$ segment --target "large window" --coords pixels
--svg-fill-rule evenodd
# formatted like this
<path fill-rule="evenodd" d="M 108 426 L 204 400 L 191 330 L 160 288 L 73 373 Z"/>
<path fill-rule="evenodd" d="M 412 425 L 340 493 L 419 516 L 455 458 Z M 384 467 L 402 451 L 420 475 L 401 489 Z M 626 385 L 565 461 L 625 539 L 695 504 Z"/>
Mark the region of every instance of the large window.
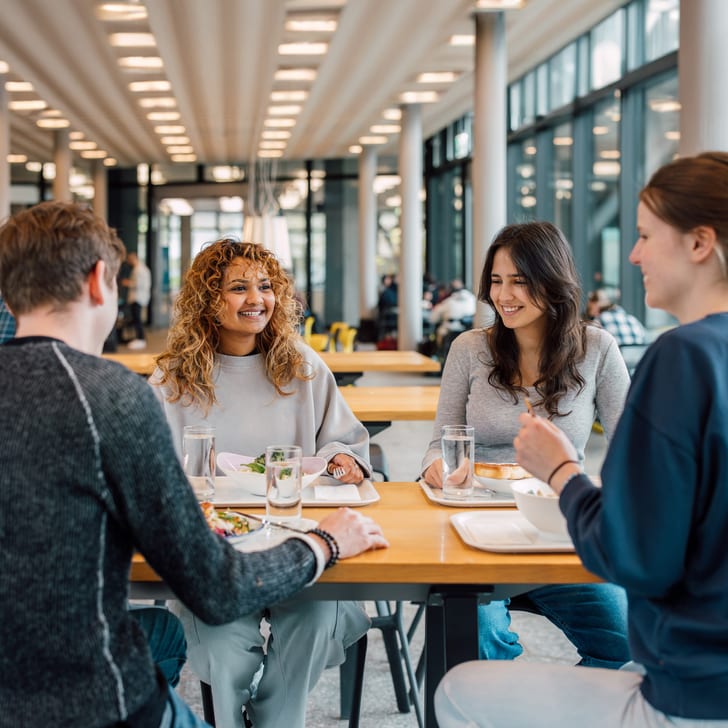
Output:
<path fill-rule="evenodd" d="M 553 221 L 562 231 L 568 240 L 572 240 L 572 202 L 574 182 L 573 177 L 573 151 L 574 139 L 573 124 L 569 121 L 554 128 L 552 140 L 553 146 L 550 185 L 553 196 Z"/>
<path fill-rule="evenodd" d="M 536 172 L 536 143 L 535 138 L 529 137 L 520 144 L 517 150 L 518 161 L 515 166 L 515 172 L 512 182 L 515 187 L 515 222 L 523 222 L 535 219 L 536 215 L 537 195 Z"/>

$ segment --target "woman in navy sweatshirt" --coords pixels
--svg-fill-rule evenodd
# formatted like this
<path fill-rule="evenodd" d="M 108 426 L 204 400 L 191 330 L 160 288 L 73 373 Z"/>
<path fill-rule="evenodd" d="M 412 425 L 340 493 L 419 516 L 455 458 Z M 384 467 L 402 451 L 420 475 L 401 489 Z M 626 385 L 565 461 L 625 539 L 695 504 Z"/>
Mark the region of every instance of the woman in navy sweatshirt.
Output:
<path fill-rule="evenodd" d="M 512 663 L 464 663 L 447 674 L 437 690 L 436 707 L 440 728 L 471 725 L 517 726 L 728 726 L 728 413 L 728 152 L 711 152 L 675 160 L 656 172 L 641 193 L 637 216 L 639 236 L 629 260 L 641 268 L 648 305 L 670 312 L 681 324 L 658 338 L 637 366 L 622 416 L 610 445 L 601 474 L 603 487 L 598 489 L 581 471 L 573 447 L 553 423 L 529 414 L 521 415 L 521 429 L 514 442 L 519 463 L 557 490 L 576 550 L 586 567 L 604 579 L 623 586 L 629 596 L 629 644 L 635 663 L 633 671 L 580 670 L 565 666 Z"/>

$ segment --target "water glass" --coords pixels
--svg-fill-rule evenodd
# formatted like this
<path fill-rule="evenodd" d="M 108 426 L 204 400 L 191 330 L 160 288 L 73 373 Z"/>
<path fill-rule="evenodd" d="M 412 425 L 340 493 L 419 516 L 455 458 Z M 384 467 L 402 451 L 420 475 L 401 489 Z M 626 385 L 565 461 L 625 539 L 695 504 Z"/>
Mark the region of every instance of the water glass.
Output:
<path fill-rule="evenodd" d="M 446 498 L 461 499 L 469 497 L 473 491 L 474 470 L 473 466 L 474 444 L 474 427 L 464 425 L 447 425 L 442 427 L 441 442 L 443 465 L 443 494 Z"/>
<path fill-rule="evenodd" d="M 302 512 L 302 449 L 298 446 L 268 446 L 265 453 L 266 493 L 266 514 L 269 520 L 276 522 L 287 521 L 301 518 Z"/>
<path fill-rule="evenodd" d="M 183 428 L 182 454 L 183 468 L 199 502 L 213 499 L 215 491 L 215 471 L 216 467 L 215 448 L 215 428 L 207 425 L 190 425 Z"/>

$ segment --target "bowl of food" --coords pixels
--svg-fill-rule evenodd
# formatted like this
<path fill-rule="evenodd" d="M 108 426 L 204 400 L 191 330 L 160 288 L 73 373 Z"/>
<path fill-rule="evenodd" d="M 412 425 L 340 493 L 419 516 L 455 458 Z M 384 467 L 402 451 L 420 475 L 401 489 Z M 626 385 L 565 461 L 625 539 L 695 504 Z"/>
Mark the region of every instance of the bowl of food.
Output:
<path fill-rule="evenodd" d="M 265 454 L 255 457 L 226 452 L 220 452 L 217 456 L 217 466 L 238 485 L 242 487 L 248 492 L 255 495 L 264 496 L 266 492 L 265 477 Z M 320 457 L 302 457 L 302 484 L 304 488 L 314 482 L 326 469 L 327 464 L 325 459 Z"/>
<path fill-rule="evenodd" d="M 200 506 L 206 521 L 213 532 L 233 542 L 243 538 L 249 534 L 260 528 L 261 524 L 253 521 L 253 523 L 241 514 L 228 509 L 216 509 L 213 503 L 208 501 L 202 501 Z"/>
<path fill-rule="evenodd" d="M 523 479 L 531 478 L 531 475 L 516 463 L 474 462 L 474 476 L 477 482 L 484 487 L 489 488 L 499 493 L 511 495 L 511 484 Z"/>
<path fill-rule="evenodd" d="M 517 508 L 526 519 L 547 538 L 565 540 L 570 539 L 565 518 L 559 509 L 559 499 L 557 494 L 544 482 L 534 478 L 528 478 L 511 483 L 511 487 L 515 500 Z"/>

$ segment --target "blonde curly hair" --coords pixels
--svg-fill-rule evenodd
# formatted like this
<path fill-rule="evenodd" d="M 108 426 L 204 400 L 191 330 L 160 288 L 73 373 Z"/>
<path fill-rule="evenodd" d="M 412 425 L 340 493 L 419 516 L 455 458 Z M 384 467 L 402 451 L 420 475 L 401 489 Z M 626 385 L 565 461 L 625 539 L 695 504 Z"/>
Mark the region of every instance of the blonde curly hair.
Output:
<path fill-rule="evenodd" d="M 174 306 L 173 323 L 169 330 L 166 350 L 155 360 L 162 374 L 157 383 L 169 387 L 168 401 L 173 402 L 182 400 L 185 405 L 195 404 L 207 411 L 216 401 L 213 375 L 215 355 L 220 343 L 220 316 L 224 309 L 224 282 L 227 269 L 237 259 L 264 270 L 269 279 L 276 299 L 271 319 L 263 331 L 256 336 L 256 350 L 265 355 L 266 374 L 280 396 L 288 395 L 284 387 L 294 379 L 306 380 L 311 378 L 303 355 L 297 347 L 299 336 L 298 328 L 302 313 L 300 305 L 294 297 L 293 283 L 272 252 L 258 244 L 224 237 L 204 247 L 192 262 Z"/>

